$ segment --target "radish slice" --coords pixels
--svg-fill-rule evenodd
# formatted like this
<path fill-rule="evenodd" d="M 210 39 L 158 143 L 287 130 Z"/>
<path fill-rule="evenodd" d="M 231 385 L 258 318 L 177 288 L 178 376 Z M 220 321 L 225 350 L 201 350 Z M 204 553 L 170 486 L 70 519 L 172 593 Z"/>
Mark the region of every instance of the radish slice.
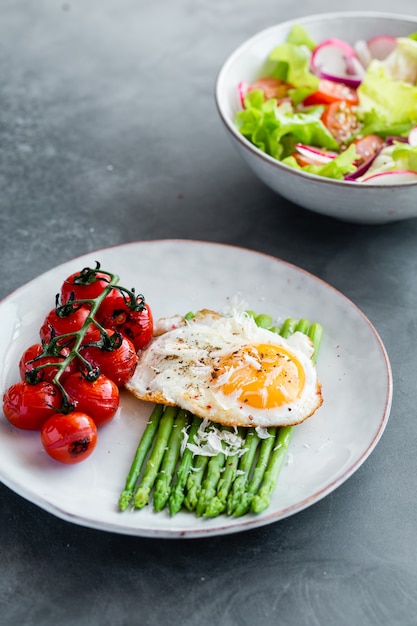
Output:
<path fill-rule="evenodd" d="M 380 36 L 377 36 L 371 39 L 367 43 L 368 49 L 373 59 L 382 60 L 386 59 L 389 54 L 395 49 L 397 45 L 397 41 L 395 37 L 384 35 Z"/>
<path fill-rule="evenodd" d="M 353 48 L 344 41 L 337 39 L 328 39 L 319 44 L 313 51 L 311 57 L 311 68 L 313 72 L 321 78 L 344 83 L 351 87 L 355 88 L 360 84 L 363 74 L 358 65 L 352 60 L 356 58 Z"/>
<path fill-rule="evenodd" d="M 348 74 L 358 77 L 362 80 L 365 74 L 365 69 L 359 59 L 355 56 L 346 58 Z"/>
<path fill-rule="evenodd" d="M 311 60 L 312 67 L 315 69 L 321 70 L 324 65 L 327 71 L 337 74 L 343 73 L 346 69 L 346 58 L 355 56 L 355 53 L 352 47 L 347 43 L 341 40 L 332 38 L 334 39 L 327 39 L 316 46 L 312 53 Z"/>
<path fill-rule="evenodd" d="M 417 172 L 408 170 L 396 170 L 394 171 L 382 172 L 371 175 L 362 179 L 362 183 L 367 183 L 377 185 L 392 185 L 400 183 L 411 182 L 417 182 Z"/>
<path fill-rule="evenodd" d="M 408 139 L 408 143 L 413 147 L 417 146 L 417 127 L 415 127 L 409 132 Z"/>
<path fill-rule="evenodd" d="M 332 161 L 336 156 L 336 154 L 325 152 L 304 144 L 296 144 L 295 147 L 298 152 L 305 157 L 318 164 L 325 164 Z"/>
<path fill-rule="evenodd" d="M 366 69 L 372 61 L 372 56 L 369 49 L 366 41 L 362 40 L 358 40 L 354 45 L 354 50 L 358 59 L 362 66 Z"/>
<path fill-rule="evenodd" d="M 246 81 L 240 81 L 238 85 L 238 92 L 239 98 L 242 108 L 245 108 L 244 99 L 250 88 L 250 83 Z"/>

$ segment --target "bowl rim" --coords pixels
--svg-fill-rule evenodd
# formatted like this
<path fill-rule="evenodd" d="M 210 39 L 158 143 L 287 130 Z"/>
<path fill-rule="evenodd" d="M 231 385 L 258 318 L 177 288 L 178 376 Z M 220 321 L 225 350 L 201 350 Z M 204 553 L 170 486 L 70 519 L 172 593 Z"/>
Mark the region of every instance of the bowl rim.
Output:
<path fill-rule="evenodd" d="M 289 27 L 296 24 L 302 23 L 303 26 L 309 23 L 337 18 L 345 18 L 385 20 L 391 20 L 395 22 L 405 21 L 415 24 L 417 30 L 417 16 L 383 11 L 375 11 L 365 10 L 363 11 L 339 11 L 325 12 L 296 17 L 274 24 L 256 32 L 233 49 L 222 63 L 216 77 L 214 87 L 215 104 L 219 115 L 226 129 L 230 134 L 244 149 L 263 161 L 271 167 L 283 172 L 291 173 L 303 179 L 310 179 L 338 187 L 349 187 L 358 188 L 358 183 L 355 181 L 331 179 L 307 172 L 300 171 L 283 163 L 263 152 L 241 134 L 233 122 L 225 113 L 221 104 L 220 92 L 221 82 L 229 67 L 242 52 L 262 38 L 279 27 Z M 363 186 L 367 189 L 393 189 L 417 186 L 417 181 L 406 182 L 381 185 L 366 182 Z"/>

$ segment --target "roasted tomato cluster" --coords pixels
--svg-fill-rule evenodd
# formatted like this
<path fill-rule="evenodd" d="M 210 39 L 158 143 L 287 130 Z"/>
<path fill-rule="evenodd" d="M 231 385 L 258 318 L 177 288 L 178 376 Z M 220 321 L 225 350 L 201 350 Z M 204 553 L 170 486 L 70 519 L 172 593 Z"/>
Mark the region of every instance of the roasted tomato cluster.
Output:
<path fill-rule="evenodd" d="M 96 268 L 86 268 L 67 277 L 56 297 L 55 306 L 47 314 L 39 331 L 39 342 L 29 346 L 21 356 L 19 364 L 20 380 L 9 387 L 3 395 L 3 409 L 5 417 L 15 427 L 26 430 L 39 430 L 44 450 L 55 460 L 65 463 L 77 463 L 89 457 L 96 446 L 99 428 L 113 419 L 119 407 L 120 389 L 132 377 L 138 362 L 138 352 L 150 344 L 153 333 L 153 320 L 151 310 L 143 296 L 118 285 L 118 276 L 102 270 L 97 262 Z"/>

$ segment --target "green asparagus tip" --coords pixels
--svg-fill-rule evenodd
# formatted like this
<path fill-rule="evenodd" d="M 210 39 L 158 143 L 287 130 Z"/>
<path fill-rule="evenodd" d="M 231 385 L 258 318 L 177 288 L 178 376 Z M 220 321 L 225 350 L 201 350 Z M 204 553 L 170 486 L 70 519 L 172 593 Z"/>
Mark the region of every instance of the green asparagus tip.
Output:
<path fill-rule="evenodd" d="M 270 497 L 266 495 L 262 497 L 258 495 L 255 495 L 252 499 L 251 504 L 251 508 L 254 513 L 258 514 L 264 511 L 269 506 L 270 502 Z"/>
<path fill-rule="evenodd" d="M 133 495 L 132 491 L 125 490 L 120 494 L 119 501 L 119 507 L 121 511 L 122 511 L 126 510 L 129 506 L 132 500 Z"/>
<path fill-rule="evenodd" d="M 134 498 L 134 508 L 136 509 L 140 509 L 142 508 L 148 503 L 149 499 L 150 490 L 146 488 L 139 487 L 136 492 Z"/>
<path fill-rule="evenodd" d="M 196 489 L 191 489 L 186 495 L 184 499 L 184 504 L 186 508 L 190 511 L 195 511 L 195 510 L 198 500 L 200 488 L 194 488 Z"/>
<path fill-rule="evenodd" d="M 223 513 L 226 508 L 226 504 L 224 500 L 217 496 L 214 496 L 210 501 L 207 506 L 204 512 L 204 517 L 214 518 L 218 516 Z"/>
<path fill-rule="evenodd" d="M 253 498 L 253 495 L 247 492 L 243 493 L 245 494 L 242 494 L 241 498 L 234 511 L 233 512 L 234 517 L 239 517 L 245 515 L 250 510 L 251 502 Z"/>
<path fill-rule="evenodd" d="M 175 516 L 181 509 L 183 502 L 183 496 L 178 497 L 177 499 L 169 497 L 168 506 L 169 512 L 171 516 Z"/>
<path fill-rule="evenodd" d="M 153 500 L 153 504 L 155 511 L 159 512 L 160 511 L 164 508 L 168 500 L 169 494 L 169 489 L 168 489 L 164 492 L 162 491 L 154 492 Z"/>

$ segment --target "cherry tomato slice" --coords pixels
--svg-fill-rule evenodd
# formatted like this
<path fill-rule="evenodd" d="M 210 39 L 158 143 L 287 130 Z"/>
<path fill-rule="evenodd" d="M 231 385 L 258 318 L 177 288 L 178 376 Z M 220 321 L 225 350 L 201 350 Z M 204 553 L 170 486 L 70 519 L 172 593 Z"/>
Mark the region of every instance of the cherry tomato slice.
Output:
<path fill-rule="evenodd" d="M 82 356 L 94 367 L 98 368 L 103 375 L 111 379 L 119 387 L 121 387 L 132 377 L 138 362 L 138 356 L 131 341 L 122 335 L 120 346 L 113 350 L 108 350 L 95 346 L 91 346 L 87 345 L 81 348 Z M 105 329 L 110 337 L 115 331 L 112 329 Z"/>
<path fill-rule="evenodd" d="M 39 430 L 47 419 L 61 410 L 62 402 L 62 397 L 57 387 L 48 382 L 42 382 L 35 385 L 31 385 L 26 382 L 20 381 L 8 387 L 3 396 L 3 408 L 4 414 L 8 421 L 16 427 L 25 430 Z"/>
<path fill-rule="evenodd" d="M 359 100 L 356 90 L 342 83 L 335 82 L 325 79 L 320 79 L 318 90 L 304 99 L 303 104 L 306 106 L 311 106 L 321 104 L 330 104 L 336 102 L 345 101 L 352 105 L 358 104 Z"/>
<path fill-rule="evenodd" d="M 43 425 L 41 429 L 41 439 L 44 449 L 51 458 L 62 463 L 71 464 L 78 463 L 88 458 L 92 453 L 96 446 L 98 437 L 97 428 L 92 418 L 87 414 L 80 412 L 74 412 L 67 414 L 59 413 L 49 418 Z"/>
<path fill-rule="evenodd" d="M 376 135 L 368 135 L 361 138 L 354 140 L 353 144 L 354 144 L 359 157 L 356 162 L 356 165 L 360 166 L 361 165 L 368 161 L 373 157 L 381 150 L 385 143 L 383 139 Z"/>
<path fill-rule="evenodd" d="M 42 381 L 51 382 L 59 370 L 59 365 L 70 353 L 70 349 L 65 347 L 60 350 L 60 356 L 49 356 L 39 357 L 43 352 L 43 347 L 41 343 L 37 343 L 28 347 L 22 355 L 19 364 L 19 369 L 22 380 L 33 383 Z M 72 359 L 63 371 L 60 377 L 60 382 L 64 382 L 66 378 L 78 369 L 76 360 Z M 59 364 L 56 366 L 52 364 Z"/>
<path fill-rule="evenodd" d="M 73 404 L 76 411 L 83 412 L 89 415 L 98 427 L 99 427 L 111 421 L 116 413 L 120 402 L 120 394 L 117 384 L 102 374 L 94 381 L 89 381 L 79 372 L 68 377 L 63 386 L 68 396 L 70 403 Z"/>
<path fill-rule="evenodd" d="M 97 298 L 104 290 L 108 285 L 110 281 L 110 277 L 104 273 L 86 268 L 80 272 L 76 272 L 67 277 L 61 287 L 60 295 L 62 304 L 67 303 L 70 299 L 77 300 L 85 300 Z"/>
<path fill-rule="evenodd" d="M 322 122 L 340 145 L 343 145 L 359 128 L 359 123 L 353 107 L 347 101 L 341 101 L 339 102 L 334 102 L 326 107 L 321 117 Z"/>
<path fill-rule="evenodd" d="M 249 88 L 248 91 L 258 90 L 258 89 L 263 91 L 265 100 L 273 98 L 281 100 L 287 97 L 291 85 L 280 79 L 271 77 L 263 77 L 254 82 Z"/>

